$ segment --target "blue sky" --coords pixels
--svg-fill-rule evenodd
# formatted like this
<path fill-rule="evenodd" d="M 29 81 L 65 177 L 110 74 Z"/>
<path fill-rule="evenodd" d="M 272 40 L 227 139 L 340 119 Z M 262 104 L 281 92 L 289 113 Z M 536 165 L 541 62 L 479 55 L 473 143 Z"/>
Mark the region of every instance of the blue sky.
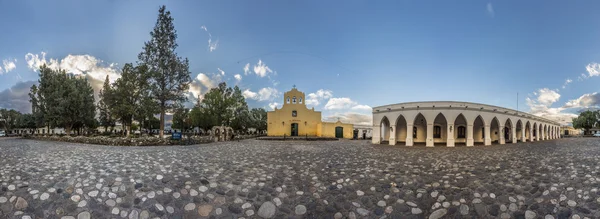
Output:
<path fill-rule="evenodd" d="M 194 82 L 189 94 L 201 95 L 221 80 L 244 89 L 250 107 L 270 107 L 283 102 L 282 94 L 294 85 L 311 97 L 310 106 L 323 111 L 324 119 L 341 118 L 347 122 L 370 124 L 370 107 L 408 101 L 449 100 L 485 103 L 515 109 L 519 92 L 519 110 L 565 122 L 580 110 L 597 107 L 600 102 L 598 87 L 600 80 L 600 41 L 600 14 L 596 11 L 600 2 L 584 1 L 568 4 L 562 1 L 252 1 L 25 1 L 0 1 L 0 24 L 2 31 L 0 39 L 0 107 L 29 111 L 27 91 L 37 78 L 34 66 L 44 62 L 88 76 L 96 89 L 107 74 L 115 78 L 124 63 L 135 62 L 156 21 L 159 6 L 165 4 L 172 13 L 178 33 L 178 55 L 189 58 Z"/>

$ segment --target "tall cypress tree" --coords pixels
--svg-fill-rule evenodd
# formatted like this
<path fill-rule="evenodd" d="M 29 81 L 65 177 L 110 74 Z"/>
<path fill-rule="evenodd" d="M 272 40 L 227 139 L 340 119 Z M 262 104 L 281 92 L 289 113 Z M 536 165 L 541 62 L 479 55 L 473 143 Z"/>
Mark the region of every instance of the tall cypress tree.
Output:
<path fill-rule="evenodd" d="M 189 62 L 187 58 L 178 57 L 175 49 L 179 46 L 176 42 L 177 35 L 170 12 L 166 10 L 164 4 L 159 10 L 158 18 L 152 32 L 150 34 L 152 39 L 144 44 L 143 51 L 138 55 L 139 63 L 147 66 L 152 75 L 150 78 L 151 86 L 151 92 L 153 99 L 157 102 L 160 113 L 160 137 L 163 137 L 165 117 L 165 112 L 173 110 L 175 106 L 187 100 L 185 93 L 188 89 L 191 79 L 189 69 Z"/>

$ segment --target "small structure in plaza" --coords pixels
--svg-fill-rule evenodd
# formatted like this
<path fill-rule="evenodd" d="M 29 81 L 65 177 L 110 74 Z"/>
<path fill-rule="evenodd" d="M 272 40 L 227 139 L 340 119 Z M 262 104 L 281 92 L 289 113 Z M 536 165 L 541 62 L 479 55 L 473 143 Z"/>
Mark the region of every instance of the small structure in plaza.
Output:
<path fill-rule="evenodd" d="M 228 141 L 232 140 L 234 136 L 234 132 L 232 128 L 227 126 L 215 126 L 211 129 L 210 134 L 211 132 L 211 138 L 212 138 L 214 142 L 224 141 Z"/>
<path fill-rule="evenodd" d="M 499 144 L 546 140 L 560 138 L 560 123 L 551 120 L 515 110 L 484 104 L 464 102 L 444 101 L 430 101 L 428 102 L 415 102 L 403 103 L 381 106 L 373 108 L 373 134 L 372 143 L 377 144 L 401 145 L 412 146 L 418 142 L 432 148 L 436 144 L 452 147 L 458 144 L 472 146 L 476 144 L 483 145 Z"/>
<path fill-rule="evenodd" d="M 560 134 L 564 137 L 582 136 L 584 133 L 584 131 L 580 129 L 576 129 L 572 126 L 561 126 L 560 130 Z"/>
<path fill-rule="evenodd" d="M 277 137 L 290 136 L 328 137 L 349 139 L 353 138 L 353 131 L 354 129 L 352 124 L 346 124 L 339 121 L 335 122 L 321 122 L 321 111 L 314 111 L 314 106 L 312 109 L 308 109 L 305 104 L 305 94 L 297 90 L 294 85 L 293 89 L 284 93 L 284 105 L 279 109 L 275 108 L 274 111 L 267 112 L 267 135 L 272 137 L 277 136 Z"/>

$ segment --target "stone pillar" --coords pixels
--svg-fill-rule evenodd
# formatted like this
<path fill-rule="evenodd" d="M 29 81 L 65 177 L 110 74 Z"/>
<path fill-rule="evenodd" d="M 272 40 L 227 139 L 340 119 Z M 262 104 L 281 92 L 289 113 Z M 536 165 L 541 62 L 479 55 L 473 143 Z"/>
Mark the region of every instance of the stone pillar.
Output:
<path fill-rule="evenodd" d="M 454 131 L 455 131 L 454 128 L 455 128 L 453 123 L 449 123 L 447 126 L 447 147 L 453 147 L 455 146 Z"/>
<path fill-rule="evenodd" d="M 485 146 L 490 146 L 491 144 L 491 138 L 490 125 L 485 125 L 484 130 L 485 134 L 484 143 Z"/>
<path fill-rule="evenodd" d="M 405 146 L 413 146 L 413 124 L 411 123 L 407 123 L 407 134 Z"/>
<path fill-rule="evenodd" d="M 521 136 L 521 140 L 522 142 L 526 142 L 527 141 L 526 138 L 526 133 L 525 133 L 526 131 L 523 127 L 522 125 Z"/>
<path fill-rule="evenodd" d="M 532 142 L 534 141 L 533 132 L 533 128 L 530 127 L 529 133 L 530 131 L 529 136 L 530 137 L 529 141 Z"/>
<path fill-rule="evenodd" d="M 380 144 L 380 143 L 381 135 L 380 137 L 381 129 L 380 131 L 381 127 L 379 126 L 373 126 L 372 133 L 372 144 Z"/>
<path fill-rule="evenodd" d="M 390 128 L 389 126 L 390 134 L 389 141 L 389 145 L 395 145 L 396 143 L 396 128 L 391 126 Z"/>
<path fill-rule="evenodd" d="M 516 132 L 516 125 L 512 126 L 511 128 L 512 136 L 511 134 L 512 139 L 512 143 L 517 143 L 517 137 L 518 139 Z"/>
<path fill-rule="evenodd" d="M 467 131 L 467 135 L 466 146 L 470 147 L 473 146 L 474 146 L 473 131 L 473 126 L 472 124 L 468 124 L 467 126 L 466 133 Z"/>
<path fill-rule="evenodd" d="M 426 146 L 429 147 L 434 147 L 433 130 L 433 123 L 428 123 L 427 125 Z"/>
<path fill-rule="evenodd" d="M 499 139 L 498 137 L 499 141 L 498 139 L 499 144 L 505 144 L 505 140 L 504 135 L 505 135 L 504 130 L 505 132 L 504 127 L 505 126 L 499 126 L 499 137 L 498 135 Z"/>
<path fill-rule="evenodd" d="M 535 138 L 536 141 L 540 141 L 541 137 L 540 139 L 541 133 L 540 129 L 539 131 L 539 125 L 538 128 L 536 131 L 536 138 L 535 136 L 536 140 Z"/>

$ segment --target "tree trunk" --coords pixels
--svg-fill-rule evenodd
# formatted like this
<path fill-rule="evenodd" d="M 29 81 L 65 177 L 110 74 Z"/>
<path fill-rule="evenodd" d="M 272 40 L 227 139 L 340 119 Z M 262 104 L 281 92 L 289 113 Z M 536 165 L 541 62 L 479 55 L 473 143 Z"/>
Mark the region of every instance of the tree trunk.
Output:
<path fill-rule="evenodd" d="M 69 126 L 65 126 L 65 132 L 67 136 L 70 136 L 71 127 Z M 49 133 L 49 130 L 48 131 Z"/>
<path fill-rule="evenodd" d="M 126 126 L 126 130 L 127 128 L 126 133 L 126 137 L 129 137 L 130 135 L 131 129 L 131 125 L 130 124 Z"/>
<path fill-rule="evenodd" d="M 160 126 L 159 124 L 160 130 L 159 137 L 162 139 L 164 136 L 164 124 L 165 120 L 164 122 L 165 116 L 165 110 L 163 110 L 165 109 L 161 110 L 160 117 Z"/>

